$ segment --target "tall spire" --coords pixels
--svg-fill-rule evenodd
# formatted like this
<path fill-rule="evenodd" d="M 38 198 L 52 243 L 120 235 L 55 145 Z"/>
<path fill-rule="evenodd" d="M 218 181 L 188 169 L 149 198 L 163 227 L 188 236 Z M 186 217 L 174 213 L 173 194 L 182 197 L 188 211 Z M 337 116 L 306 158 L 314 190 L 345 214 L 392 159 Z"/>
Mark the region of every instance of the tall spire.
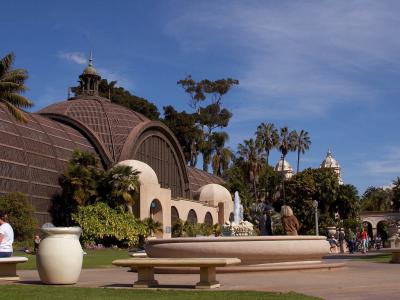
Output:
<path fill-rule="evenodd" d="M 92 48 L 90 51 L 89 63 L 88 66 L 92 67 L 93 65 L 93 61 Z"/>

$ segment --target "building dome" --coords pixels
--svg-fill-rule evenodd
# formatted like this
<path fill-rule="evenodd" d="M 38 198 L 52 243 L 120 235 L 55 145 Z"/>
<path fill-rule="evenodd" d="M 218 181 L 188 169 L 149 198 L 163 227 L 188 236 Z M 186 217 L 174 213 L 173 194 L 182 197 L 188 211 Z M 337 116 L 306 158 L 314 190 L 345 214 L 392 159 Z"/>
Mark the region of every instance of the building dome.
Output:
<path fill-rule="evenodd" d="M 159 184 L 157 176 L 155 172 L 150 166 L 143 162 L 136 160 L 125 160 L 120 162 L 116 165 L 130 166 L 133 170 L 136 170 L 140 172 L 140 174 L 138 174 L 139 180 L 141 184 Z"/>
<path fill-rule="evenodd" d="M 276 165 L 274 169 L 277 172 L 283 172 L 285 180 L 286 179 L 290 179 L 293 175 L 293 169 L 289 163 L 289 162 L 285 160 L 281 158 Z M 283 169 L 282 167 L 283 165 Z"/>
<path fill-rule="evenodd" d="M 88 66 L 84 69 L 83 74 L 90 75 L 98 75 L 97 71 L 96 70 L 93 66 L 90 65 Z"/>
<path fill-rule="evenodd" d="M 329 149 L 328 151 L 325 158 L 322 162 L 321 164 L 321 168 L 340 168 L 340 166 L 336 160 L 333 156 L 331 151 Z"/>
<path fill-rule="evenodd" d="M 217 206 L 220 202 L 224 203 L 228 202 L 232 202 L 232 197 L 229 191 L 224 187 L 218 184 L 206 184 L 198 190 L 199 196 L 199 201 L 211 205 Z"/>

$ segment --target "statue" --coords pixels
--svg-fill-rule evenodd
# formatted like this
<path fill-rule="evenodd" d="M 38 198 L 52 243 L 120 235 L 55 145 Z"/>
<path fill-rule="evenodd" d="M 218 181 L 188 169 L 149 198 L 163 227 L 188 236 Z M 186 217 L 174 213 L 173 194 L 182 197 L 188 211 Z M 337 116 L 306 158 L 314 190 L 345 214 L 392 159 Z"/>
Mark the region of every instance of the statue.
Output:
<path fill-rule="evenodd" d="M 281 219 L 283 228 L 285 231 L 287 235 L 298 235 L 298 231 L 300 227 L 300 225 L 297 219 L 294 215 L 292 210 L 289 206 L 285 205 L 284 204 L 281 208 Z"/>

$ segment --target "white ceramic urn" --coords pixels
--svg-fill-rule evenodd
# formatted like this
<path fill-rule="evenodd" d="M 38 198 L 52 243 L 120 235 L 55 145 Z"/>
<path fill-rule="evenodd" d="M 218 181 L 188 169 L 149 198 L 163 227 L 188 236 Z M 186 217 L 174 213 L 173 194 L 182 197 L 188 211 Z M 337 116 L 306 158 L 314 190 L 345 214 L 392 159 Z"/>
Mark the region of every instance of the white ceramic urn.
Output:
<path fill-rule="evenodd" d="M 83 251 L 79 241 L 79 238 L 82 231 L 80 227 L 53 227 L 51 228 L 43 228 L 42 231 L 46 236 L 41 242 L 36 256 L 37 260 L 37 267 L 41 281 L 47 284 L 75 284 L 78 280 L 81 272 L 83 259 Z"/>

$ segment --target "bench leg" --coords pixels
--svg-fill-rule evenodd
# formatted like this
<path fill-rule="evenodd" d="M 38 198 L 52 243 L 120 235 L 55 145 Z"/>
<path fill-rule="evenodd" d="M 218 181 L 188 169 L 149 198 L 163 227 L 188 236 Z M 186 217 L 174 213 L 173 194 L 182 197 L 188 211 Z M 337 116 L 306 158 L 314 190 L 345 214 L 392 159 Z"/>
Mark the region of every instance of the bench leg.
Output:
<path fill-rule="evenodd" d="M 134 281 L 133 287 L 138 288 L 146 288 L 158 285 L 158 281 L 154 279 L 154 267 L 137 267 L 138 279 L 135 283 Z"/>
<path fill-rule="evenodd" d="M 19 280 L 19 276 L 17 275 L 16 268 L 16 263 L 2 263 L 0 267 L 0 280 Z"/>
<path fill-rule="evenodd" d="M 220 283 L 216 280 L 216 267 L 201 267 L 200 270 L 200 280 L 201 281 L 196 284 L 196 288 L 201 289 L 207 289 L 216 288 L 220 287 Z"/>
<path fill-rule="evenodd" d="M 398 263 L 396 264 L 400 263 L 400 253 L 398 252 L 392 252 L 392 257 L 390 262 L 393 263 Z"/>

